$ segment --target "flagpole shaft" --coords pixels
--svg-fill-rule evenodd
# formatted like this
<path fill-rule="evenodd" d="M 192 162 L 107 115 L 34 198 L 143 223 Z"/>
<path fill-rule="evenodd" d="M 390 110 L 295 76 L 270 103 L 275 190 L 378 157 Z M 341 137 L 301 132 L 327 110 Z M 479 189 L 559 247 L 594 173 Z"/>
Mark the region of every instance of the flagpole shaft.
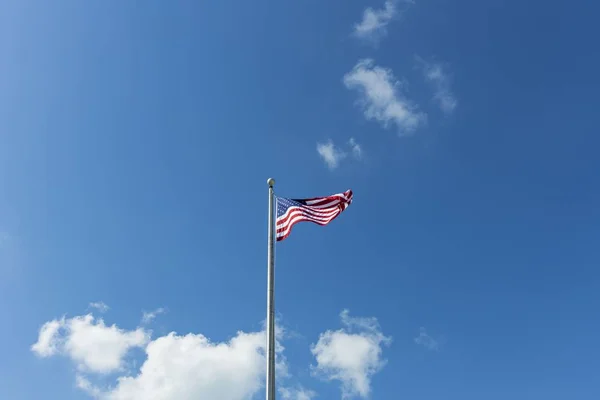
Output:
<path fill-rule="evenodd" d="M 271 177 L 267 182 L 269 186 L 268 219 L 268 254 L 267 309 L 267 362 L 266 385 L 266 400 L 275 400 L 275 323 L 274 300 L 274 246 L 275 242 L 274 209 L 274 181 Z"/>

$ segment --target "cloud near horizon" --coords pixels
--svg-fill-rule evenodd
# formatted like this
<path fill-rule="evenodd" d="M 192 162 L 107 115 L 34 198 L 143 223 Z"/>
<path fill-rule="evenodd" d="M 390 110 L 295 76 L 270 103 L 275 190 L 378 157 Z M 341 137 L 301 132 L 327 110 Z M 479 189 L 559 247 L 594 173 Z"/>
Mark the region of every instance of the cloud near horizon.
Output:
<path fill-rule="evenodd" d="M 121 329 L 115 325 L 107 326 L 102 319 L 95 319 L 92 313 L 67 319 L 57 319 L 47 322 L 40 328 L 38 340 L 31 348 L 34 353 L 43 358 L 61 354 L 71 359 L 80 371 L 104 374 L 122 371 L 124 358 L 129 351 L 134 348 L 142 348 L 150 341 L 150 332 L 140 328 L 129 331 Z"/>
<path fill-rule="evenodd" d="M 315 356 L 317 363 L 313 368 L 314 374 L 328 381 L 339 381 L 341 385 L 342 399 L 358 396 L 366 399 L 371 393 L 371 377 L 385 366 L 386 360 L 382 357 L 383 347 L 391 344 L 391 338 L 383 335 L 376 318 L 364 318 L 351 317 L 348 310 L 343 310 L 340 316 L 343 327 L 336 331 L 329 330 L 321 334 L 317 343 L 311 346 L 311 352 Z"/>
<path fill-rule="evenodd" d="M 51 320 L 41 326 L 37 342 L 30 348 L 38 357 L 65 356 L 77 367 L 75 379 L 76 386 L 93 398 L 104 400 L 164 400 L 171 399 L 190 400 L 200 398 L 246 400 L 256 393 L 263 386 L 265 361 L 264 352 L 266 338 L 264 331 L 246 333 L 241 331 L 226 342 L 213 342 L 203 335 L 191 333 L 183 335 L 172 332 L 151 341 L 151 332 L 141 328 L 131 330 L 121 329 L 115 325 L 107 326 L 102 319 L 97 319 L 90 314 L 81 316 Z M 138 372 L 132 374 L 124 368 L 126 356 L 132 348 L 142 348 L 145 354 L 145 359 Z M 115 384 L 105 387 L 93 383 L 94 377 L 117 373 Z M 287 375 L 285 361 L 281 356 L 282 346 L 278 343 L 278 372 L 283 376 Z"/>
<path fill-rule="evenodd" d="M 103 319 L 87 314 L 69 318 L 53 319 L 43 324 L 38 333 L 38 339 L 31 347 L 31 351 L 41 358 L 60 356 L 69 359 L 74 365 L 74 384 L 78 389 L 97 400 L 193 400 L 197 399 L 248 400 L 264 389 L 266 334 L 264 330 L 253 332 L 239 331 L 226 341 L 213 341 L 199 333 L 180 334 L 173 332 L 153 339 L 151 331 L 141 327 L 129 330 L 114 325 L 107 325 Z M 340 381 L 344 399 L 355 396 L 366 397 L 370 392 L 370 378 L 386 363 L 382 356 L 382 346 L 389 344 L 391 339 L 383 335 L 375 318 L 352 318 L 345 309 L 340 315 L 343 328 L 336 331 L 326 330 L 311 348 L 316 361 L 313 372 L 327 381 Z M 311 400 L 318 395 L 313 391 L 295 383 L 288 373 L 288 363 L 283 353 L 285 349 L 281 343 L 286 336 L 285 329 L 277 326 L 276 356 L 279 392 L 283 400 Z M 143 351 L 144 355 L 140 368 L 136 369 L 131 361 L 137 358 L 130 351 L 137 348 Z M 113 379 L 112 385 L 107 379 Z"/>

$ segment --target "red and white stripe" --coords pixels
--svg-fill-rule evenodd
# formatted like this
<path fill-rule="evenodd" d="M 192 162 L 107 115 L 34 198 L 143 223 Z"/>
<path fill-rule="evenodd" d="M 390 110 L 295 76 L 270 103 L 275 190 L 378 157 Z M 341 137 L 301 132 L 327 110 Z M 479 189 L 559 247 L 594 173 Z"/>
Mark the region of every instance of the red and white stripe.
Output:
<path fill-rule="evenodd" d="M 352 190 L 330 196 L 299 200 L 304 203 L 300 206 L 290 206 L 285 213 L 276 219 L 276 233 L 277 241 L 281 241 L 288 237 L 291 232 L 292 227 L 297 223 L 302 222 L 312 222 L 322 226 L 327 225 L 340 214 L 351 204 L 353 195 Z"/>

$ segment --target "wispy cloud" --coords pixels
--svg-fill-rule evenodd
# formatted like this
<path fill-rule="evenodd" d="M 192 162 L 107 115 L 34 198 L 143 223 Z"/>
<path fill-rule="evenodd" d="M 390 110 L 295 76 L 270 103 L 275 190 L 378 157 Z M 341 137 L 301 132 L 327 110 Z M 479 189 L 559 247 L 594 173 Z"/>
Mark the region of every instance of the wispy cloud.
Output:
<path fill-rule="evenodd" d="M 340 316 L 344 328 L 334 331 L 329 330 L 320 335 L 318 342 L 311 346 L 311 350 L 317 361 L 317 365 L 313 367 L 312 371 L 328 380 L 336 380 L 341 382 L 342 395 L 344 399 L 356 396 L 365 398 L 369 396 L 371 389 L 371 377 L 382 368 L 386 362 L 382 356 L 382 346 L 390 344 L 391 338 L 383 336 L 376 318 L 362 318 L 350 317 L 348 310 L 343 310 Z"/>
<path fill-rule="evenodd" d="M 334 143 L 331 139 L 324 143 L 317 143 L 317 152 L 330 170 L 336 169 L 340 165 L 341 161 L 345 159 L 349 156 L 357 160 L 361 160 L 363 151 L 361 146 L 354 138 L 350 138 L 347 143 L 346 150 L 344 150 L 334 144 Z"/>
<path fill-rule="evenodd" d="M 414 339 L 415 343 L 423 346 L 429 350 L 435 351 L 439 350 L 440 346 L 440 341 L 435 339 L 427 333 L 425 328 L 421 327 L 419 335 Z"/>
<path fill-rule="evenodd" d="M 361 159 L 362 157 L 362 147 L 358 144 L 354 138 L 350 138 L 349 141 L 349 146 L 351 147 L 351 151 L 355 159 Z"/>
<path fill-rule="evenodd" d="M 301 387 L 292 389 L 284 387 L 280 387 L 279 392 L 283 400 L 310 400 L 317 396 L 315 392 Z"/>
<path fill-rule="evenodd" d="M 362 39 L 366 39 L 376 43 L 380 39 L 387 34 L 387 27 L 391 21 L 397 17 L 399 13 L 398 3 L 413 4 L 413 0 L 386 0 L 382 8 L 378 9 L 368 8 L 363 12 L 363 16 L 361 21 L 354 25 L 354 35 Z"/>
<path fill-rule="evenodd" d="M 360 95 L 359 104 L 364 108 L 364 114 L 367 119 L 377 121 L 386 127 L 394 123 L 401 134 L 408 134 L 413 132 L 426 121 L 426 115 L 418 110 L 418 108 L 402 95 L 400 82 L 396 79 L 390 69 L 383 68 L 375 65 L 372 59 L 363 59 L 356 64 L 352 71 L 346 74 L 342 80 L 348 89 L 358 91 Z"/>
<path fill-rule="evenodd" d="M 458 105 L 458 101 L 451 89 L 451 84 L 449 76 L 441 63 L 431 63 L 426 61 L 419 57 L 416 57 L 417 62 L 422 68 L 425 79 L 432 85 L 434 92 L 434 100 L 445 114 L 448 115 L 453 113 Z"/>
<path fill-rule="evenodd" d="M 354 25 L 354 34 L 361 38 L 378 38 L 386 33 L 386 28 L 389 23 L 396 14 L 397 12 L 396 1 L 389 0 L 385 2 L 383 9 L 374 9 L 370 7 L 364 10 L 362 21 Z"/>
<path fill-rule="evenodd" d="M 86 393 L 91 397 L 97 399 L 101 398 L 102 394 L 102 390 L 91 382 L 87 377 L 81 374 L 76 374 L 76 387 Z"/>
<path fill-rule="evenodd" d="M 339 166 L 341 160 L 346 157 L 346 153 L 336 147 L 332 140 L 330 140 L 324 143 L 317 143 L 317 151 L 320 156 L 331 171 Z"/>
<path fill-rule="evenodd" d="M 89 304 L 89 308 L 92 308 L 97 310 L 98 312 L 103 313 L 107 312 L 110 308 L 110 307 L 103 302 L 101 301 L 97 302 L 93 302 Z"/>
<path fill-rule="evenodd" d="M 160 307 L 153 311 L 148 312 L 144 311 L 142 317 L 142 323 L 144 324 L 148 324 L 152 322 L 159 314 L 162 314 L 166 312 L 166 308 Z"/>

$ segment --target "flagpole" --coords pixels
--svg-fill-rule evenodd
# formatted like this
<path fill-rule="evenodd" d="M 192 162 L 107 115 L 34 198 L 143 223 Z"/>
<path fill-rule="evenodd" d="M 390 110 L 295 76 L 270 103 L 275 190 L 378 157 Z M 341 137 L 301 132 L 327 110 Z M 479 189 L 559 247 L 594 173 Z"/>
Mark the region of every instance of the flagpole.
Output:
<path fill-rule="evenodd" d="M 266 382 L 266 400 L 275 400 L 275 324 L 274 301 L 274 244 L 275 240 L 274 229 L 274 188 L 275 180 L 270 177 L 267 181 L 269 188 L 268 219 L 268 261 L 267 316 L 267 359 Z"/>

